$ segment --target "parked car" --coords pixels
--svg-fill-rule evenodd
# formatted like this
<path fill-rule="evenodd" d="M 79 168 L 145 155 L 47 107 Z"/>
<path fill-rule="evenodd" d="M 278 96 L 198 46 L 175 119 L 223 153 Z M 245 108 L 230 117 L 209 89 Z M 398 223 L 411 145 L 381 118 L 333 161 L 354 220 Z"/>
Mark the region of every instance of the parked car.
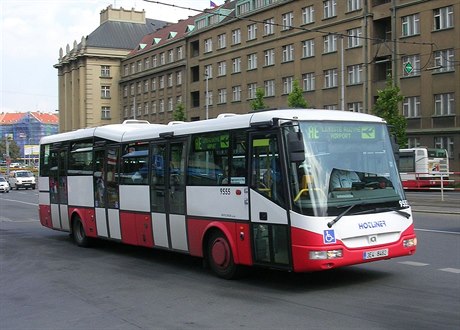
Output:
<path fill-rule="evenodd" d="M 35 177 L 32 172 L 31 172 L 27 170 L 16 170 L 18 171 L 14 171 L 10 172 L 9 183 L 12 189 L 16 188 L 14 189 L 18 190 L 19 188 L 23 188 L 27 189 L 30 188 L 35 189 L 36 187 L 36 182 Z"/>
<path fill-rule="evenodd" d="M 10 189 L 10 186 L 7 180 L 2 176 L 0 176 L 0 190 L 2 193 L 7 192 L 5 193 L 9 193 Z"/>

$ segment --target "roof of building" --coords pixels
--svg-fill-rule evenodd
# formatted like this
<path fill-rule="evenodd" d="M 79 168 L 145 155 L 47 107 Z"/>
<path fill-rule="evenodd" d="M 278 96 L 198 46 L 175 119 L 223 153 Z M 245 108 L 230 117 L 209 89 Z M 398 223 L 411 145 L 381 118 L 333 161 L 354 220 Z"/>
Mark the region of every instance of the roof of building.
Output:
<path fill-rule="evenodd" d="M 29 114 L 39 122 L 43 124 L 55 124 L 55 125 L 59 124 L 59 117 L 56 115 L 51 113 L 31 112 L 26 112 L 22 113 L 0 113 L 0 125 L 10 125 L 18 123 L 25 118 Z"/>
<path fill-rule="evenodd" d="M 131 22 L 115 21 L 107 21 L 103 23 L 86 38 L 86 46 L 106 48 L 127 49 L 132 49 L 136 47 L 143 36 L 165 26 L 168 22 L 159 20 L 146 18 L 146 23 L 144 24 Z"/>

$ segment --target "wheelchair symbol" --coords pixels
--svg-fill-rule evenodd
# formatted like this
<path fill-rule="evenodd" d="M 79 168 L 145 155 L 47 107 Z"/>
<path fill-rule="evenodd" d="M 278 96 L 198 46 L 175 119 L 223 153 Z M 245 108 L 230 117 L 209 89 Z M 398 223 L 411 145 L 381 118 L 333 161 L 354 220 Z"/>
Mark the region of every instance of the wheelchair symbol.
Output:
<path fill-rule="evenodd" d="M 334 230 L 324 230 L 323 236 L 323 240 L 325 244 L 332 244 L 336 243 L 335 233 Z"/>

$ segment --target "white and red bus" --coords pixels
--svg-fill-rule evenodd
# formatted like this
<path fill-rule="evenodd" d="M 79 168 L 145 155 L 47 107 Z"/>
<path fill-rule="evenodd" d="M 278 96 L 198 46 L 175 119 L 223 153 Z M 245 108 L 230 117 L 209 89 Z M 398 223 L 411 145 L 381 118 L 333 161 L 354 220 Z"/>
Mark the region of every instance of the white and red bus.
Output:
<path fill-rule="evenodd" d="M 94 239 L 105 239 L 128 244 L 175 251 L 203 258 L 217 276 L 232 279 L 244 266 L 259 266 L 297 272 L 315 271 L 415 254 L 416 240 L 411 212 L 400 179 L 394 156 L 394 147 L 385 122 L 380 118 L 364 114 L 336 111 L 304 110 L 274 110 L 241 115 L 226 115 L 214 119 L 170 125 L 140 124 L 133 123 L 102 126 L 44 137 L 41 141 L 39 184 L 39 212 L 42 225 L 57 230 L 70 232 L 77 245 L 86 246 Z M 336 189 L 331 185 L 331 174 L 335 170 L 354 171 L 360 178 L 350 186 Z"/>
<path fill-rule="evenodd" d="M 399 151 L 399 169 L 404 189 L 428 188 L 441 186 L 441 175 L 444 181 L 449 179 L 449 159 L 447 149 L 420 147 L 415 148 L 401 149 Z M 443 184 L 447 186 L 447 182 Z"/>

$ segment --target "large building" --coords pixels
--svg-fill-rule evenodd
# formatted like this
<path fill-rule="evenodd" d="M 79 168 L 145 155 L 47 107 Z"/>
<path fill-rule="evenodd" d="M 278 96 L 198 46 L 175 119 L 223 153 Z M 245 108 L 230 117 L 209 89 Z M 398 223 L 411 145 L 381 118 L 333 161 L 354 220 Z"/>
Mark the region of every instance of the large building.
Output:
<path fill-rule="evenodd" d="M 180 103 L 185 105 L 187 120 L 197 120 L 214 117 L 224 112 L 245 113 L 251 111 L 250 102 L 255 99 L 257 89 L 262 88 L 265 94 L 264 101 L 271 108 L 287 107 L 287 99 L 295 80 L 299 82 L 305 97 L 311 107 L 371 113 L 379 90 L 384 89 L 388 75 L 399 88 L 404 98 L 401 109 L 408 122 L 409 146 L 441 147 L 448 149 L 453 170 L 460 171 L 460 106 L 458 100 L 460 96 L 459 50 L 460 42 L 460 0 L 425 1 L 421 0 L 318 0 L 304 1 L 282 0 L 238 0 L 226 1 L 223 5 L 145 35 L 121 61 L 119 107 L 119 120 L 136 118 L 162 123 L 172 120 L 175 107 Z M 85 107 L 85 116 L 92 112 L 98 113 L 98 108 Z"/>
<path fill-rule="evenodd" d="M 60 131 L 69 131 L 84 127 L 90 127 L 113 123 L 119 123 L 121 119 L 119 109 L 120 101 L 119 97 L 120 65 L 121 60 L 136 46 L 143 36 L 166 25 L 165 21 L 149 19 L 145 17 L 145 11 L 115 9 L 110 6 L 100 12 L 100 26 L 88 36 L 82 38 L 80 43 L 74 41 L 72 49 L 68 44 L 64 55 L 62 47 L 59 54 L 59 62 L 53 66 L 58 69 L 60 127 Z"/>

